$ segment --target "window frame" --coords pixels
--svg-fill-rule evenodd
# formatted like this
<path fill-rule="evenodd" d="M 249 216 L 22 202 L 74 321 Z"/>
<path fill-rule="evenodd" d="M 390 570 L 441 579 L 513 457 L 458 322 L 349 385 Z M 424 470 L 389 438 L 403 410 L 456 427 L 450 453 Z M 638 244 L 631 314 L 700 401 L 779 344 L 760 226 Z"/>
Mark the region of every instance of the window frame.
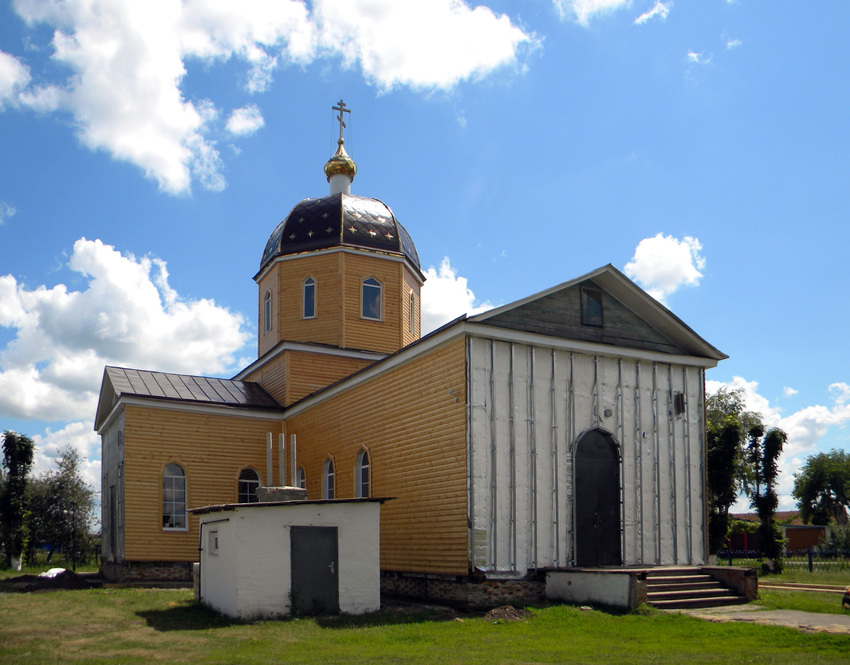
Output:
<path fill-rule="evenodd" d="M 411 335 L 415 335 L 415 324 L 416 320 L 415 313 L 415 294 L 413 289 L 409 289 L 409 296 L 408 300 L 409 304 L 409 331 Z"/>
<path fill-rule="evenodd" d="M 355 467 L 355 498 L 367 498 L 371 497 L 372 482 L 371 481 L 371 461 L 369 451 L 364 448 L 359 451 L 357 455 Z"/>
<path fill-rule="evenodd" d="M 309 274 L 302 283 L 302 319 L 314 319 L 317 315 L 317 281 Z M 312 309 L 312 314 L 307 314 L 308 296 L 308 288 L 310 291 L 310 298 L 309 303 Z"/>
<path fill-rule="evenodd" d="M 296 487 L 303 489 L 307 489 L 306 473 L 303 466 L 298 466 L 296 473 Z"/>
<path fill-rule="evenodd" d="M 176 532 L 188 532 L 188 514 L 187 510 L 188 500 L 188 489 L 187 476 L 183 466 L 175 462 L 171 462 L 164 467 L 161 476 L 162 499 L 161 504 L 162 527 L 163 531 Z M 182 493 L 182 501 L 178 499 L 166 499 L 167 492 Z M 175 473 L 174 469 L 179 470 L 179 476 Z M 181 522 L 178 518 L 182 518 L 182 525 L 177 524 Z M 174 525 L 167 524 L 172 521 Z M 179 510 L 182 504 L 182 512 Z"/>
<path fill-rule="evenodd" d="M 264 334 L 271 332 L 272 326 L 272 294 L 270 289 L 267 289 L 264 297 L 263 306 L 264 326 L 263 324 Z"/>
<path fill-rule="evenodd" d="M 325 500 L 331 500 L 335 499 L 336 492 L 335 491 L 336 486 L 335 479 L 335 464 L 332 457 L 328 457 L 325 461 L 323 467 L 322 490 L 322 498 Z"/>
<path fill-rule="evenodd" d="M 261 478 L 259 473 L 253 467 L 246 467 L 241 470 L 238 478 L 237 479 L 237 503 L 252 503 L 259 502 L 259 499 L 256 494 L 256 490 L 261 484 Z M 244 483 L 255 483 L 254 492 L 243 492 L 242 485 Z M 246 473 L 247 472 L 253 473 L 256 479 L 254 480 L 243 478 Z M 242 501 L 243 496 L 248 496 L 248 501 Z"/>
<path fill-rule="evenodd" d="M 379 321 L 383 320 L 383 283 L 374 276 L 371 276 L 362 280 L 361 285 L 361 318 L 366 320 Z M 366 308 L 367 306 L 367 288 L 377 290 L 377 297 L 375 298 L 374 291 L 370 292 L 373 294 L 368 300 L 371 305 L 373 301 L 377 303 L 377 316 L 373 316 L 367 313 Z"/>

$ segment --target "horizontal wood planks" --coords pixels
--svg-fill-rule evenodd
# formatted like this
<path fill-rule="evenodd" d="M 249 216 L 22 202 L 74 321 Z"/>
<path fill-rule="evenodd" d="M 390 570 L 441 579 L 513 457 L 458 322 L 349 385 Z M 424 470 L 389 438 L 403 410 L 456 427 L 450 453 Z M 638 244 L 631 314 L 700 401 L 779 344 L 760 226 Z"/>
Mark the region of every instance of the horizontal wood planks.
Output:
<path fill-rule="evenodd" d="M 288 405 L 357 371 L 373 363 L 371 359 L 349 358 L 336 355 L 295 351 L 290 350 L 285 353 L 287 357 L 288 378 L 285 405 Z"/>
<path fill-rule="evenodd" d="M 192 515 L 188 516 L 189 531 L 164 531 L 162 527 L 162 474 L 166 464 L 175 463 L 183 467 L 187 480 L 187 503 L 189 508 L 237 501 L 237 482 L 240 471 L 249 466 L 259 473 L 265 484 L 266 477 L 266 432 L 274 432 L 274 446 L 282 429 L 280 421 L 239 417 L 235 415 L 213 415 L 130 405 L 125 407 L 124 431 L 125 449 L 124 505 L 125 515 L 125 559 L 136 561 L 157 560 L 196 561 L 198 556 L 198 519 Z M 274 477 L 277 478 L 277 460 L 275 455 Z"/>
<path fill-rule="evenodd" d="M 298 463 L 305 468 L 309 498 L 321 498 L 324 461 L 330 456 L 335 462 L 337 498 L 352 498 L 355 493 L 354 475 L 357 453 L 364 448 L 370 452 L 372 497 L 396 497 L 381 508 L 381 567 L 385 570 L 455 574 L 468 573 L 465 344 L 460 339 L 360 385 L 287 420 L 287 434 L 297 434 Z"/>

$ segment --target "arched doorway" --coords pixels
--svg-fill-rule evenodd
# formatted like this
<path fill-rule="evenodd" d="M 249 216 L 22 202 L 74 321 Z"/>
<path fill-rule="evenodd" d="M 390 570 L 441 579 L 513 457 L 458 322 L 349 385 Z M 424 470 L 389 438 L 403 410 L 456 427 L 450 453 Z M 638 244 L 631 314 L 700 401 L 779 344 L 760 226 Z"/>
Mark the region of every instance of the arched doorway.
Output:
<path fill-rule="evenodd" d="M 622 564 L 621 541 L 620 460 L 617 443 L 610 434 L 599 429 L 594 429 L 584 433 L 576 443 L 574 468 L 575 484 L 575 565 L 581 567 Z"/>

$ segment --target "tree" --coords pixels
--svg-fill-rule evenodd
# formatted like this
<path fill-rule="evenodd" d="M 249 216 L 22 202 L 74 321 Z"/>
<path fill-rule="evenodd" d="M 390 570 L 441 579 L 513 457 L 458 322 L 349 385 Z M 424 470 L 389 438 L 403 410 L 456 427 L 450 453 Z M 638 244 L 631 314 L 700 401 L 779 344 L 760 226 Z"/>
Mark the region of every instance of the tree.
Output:
<path fill-rule="evenodd" d="M 57 550 L 76 562 L 78 552 L 90 536 L 94 525 L 95 492 L 83 479 L 80 473 L 81 458 L 77 450 L 67 447 L 57 461 L 57 469 L 42 474 L 32 481 L 29 486 L 30 516 L 29 524 L 31 535 L 28 559 L 32 562 L 36 547 L 44 545 L 48 548 L 47 562 Z"/>
<path fill-rule="evenodd" d="M 751 499 L 751 504 L 757 511 L 761 522 L 758 530 L 761 552 L 768 561 L 767 565 L 772 572 L 780 573 L 782 569 L 783 536 L 775 522 L 775 514 L 778 503 L 778 497 L 776 493 L 776 481 L 778 474 L 778 460 L 787 439 L 785 432 L 777 428 L 769 429 L 766 434 L 763 426 L 759 424 L 752 427 L 748 433 L 747 460 L 751 468 L 753 481 L 746 489 Z"/>
<path fill-rule="evenodd" d="M 26 548 L 28 539 L 26 494 L 27 478 L 33 459 L 33 442 L 28 436 L 18 434 L 12 431 L 4 431 L 3 436 L 3 466 L 5 470 L 5 481 L 0 501 L 0 515 L 2 515 L 2 538 L 7 558 L 11 567 L 19 570 L 21 565 L 21 555 Z"/>
<path fill-rule="evenodd" d="M 848 525 L 848 509 L 850 509 L 850 455 L 841 450 L 833 450 L 828 453 L 820 453 L 809 457 L 800 472 L 795 475 L 793 494 L 796 499 L 804 522 L 820 525 L 826 525 L 832 520 L 840 526 Z"/>
<path fill-rule="evenodd" d="M 729 510 L 753 474 L 745 454 L 746 433 L 756 426 L 761 426 L 761 417 L 756 413 L 745 410 L 743 389 L 730 390 L 722 386 L 718 391 L 706 397 L 707 472 L 709 515 L 709 551 L 714 555 L 725 545 L 729 528 Z"/>

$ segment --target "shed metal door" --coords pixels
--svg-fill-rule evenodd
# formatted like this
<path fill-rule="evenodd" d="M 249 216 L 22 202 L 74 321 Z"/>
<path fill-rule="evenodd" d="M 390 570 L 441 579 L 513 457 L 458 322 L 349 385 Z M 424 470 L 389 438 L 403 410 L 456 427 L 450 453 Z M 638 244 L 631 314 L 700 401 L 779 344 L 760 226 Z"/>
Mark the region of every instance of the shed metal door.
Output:
<path fill-rule="evenodd" d="M 290 531 L 291 539 L 291 594 L 292 612 L 300 614 L 320 614 L 335 613 L 339 612 L 338 591 L 338 536 L 337 527 L 320 527 L 292 526 Z"/>
<path fill-rule="evenodd" d="M 616 444 L 610 436 L 598 430 L 590 430 L 578 440 L 575 458 L 575 513 L 576 565 L 580 567 L 610 565 L 618 565 L 622 563 L 621 549 L 620 480 L 619 457 Z"/>

